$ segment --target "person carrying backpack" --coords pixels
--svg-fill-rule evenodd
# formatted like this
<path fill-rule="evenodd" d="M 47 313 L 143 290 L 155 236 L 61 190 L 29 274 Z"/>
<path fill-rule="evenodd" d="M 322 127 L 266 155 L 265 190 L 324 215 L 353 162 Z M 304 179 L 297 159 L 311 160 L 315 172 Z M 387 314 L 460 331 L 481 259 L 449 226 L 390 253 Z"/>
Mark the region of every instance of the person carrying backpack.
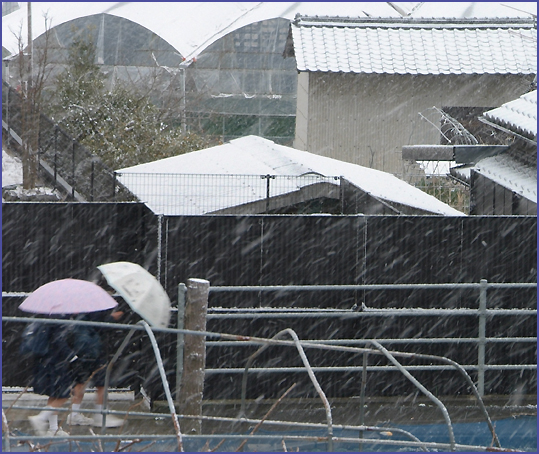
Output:
<path fill-rule="evenodd" d="M 28 418 L 35 431 L 42 436 L 65 436 L 69 435 L 58 426 L 58 413 L 56 409 L 62 407 L 70 397 L 73 380 L 72 373 L 72 366 L 79 358 L 68 343 L 68 327 L 62 325 L 33 322 L 24 332 L 21 347 L 21 354 L 31 354 L 34 361 L 32 383 L 34 393 L 48 396 L 47 406 L 38 414 Z"/>
<path fill-rule="evenodd" d="M 107 359 L 107 355 L 98 328 L 86 325 L 75 325 L 70 337 L 70 344 L 80 360 L 73 364 L 72 371 L 74 384 L 73 389 L 72 410 L 67 419 L 67 423 L 71 425 L 85 425 L 102 426 L 102 415 L 97 413 L 91 418 L 80 413 L 80 408 L 86 388 L 89 382 L 93 382 L 96 388 L 96 400 L 94 406 L 96 410 L 101 410 L 103 405 Z M 117 322 L 125 313 L 117 310 L 111 313 L 97 312 L 78 315 L 75 319 L 79 320 L 109 322 Z M 106 427 L 118 427 L 123 424 L 123 420 L 113 415 L 106 415 Z"/>

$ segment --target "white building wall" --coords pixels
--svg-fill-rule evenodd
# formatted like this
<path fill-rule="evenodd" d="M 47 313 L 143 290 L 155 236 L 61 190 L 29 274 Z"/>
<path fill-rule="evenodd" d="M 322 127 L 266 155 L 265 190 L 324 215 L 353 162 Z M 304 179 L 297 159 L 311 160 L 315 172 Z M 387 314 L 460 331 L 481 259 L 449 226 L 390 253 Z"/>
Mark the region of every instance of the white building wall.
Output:
<path fill-rule="evenodd" d="M 448 106 L 471 107 L 496 107 L 518 97 L 529 90 L 531 76 L 469 75 L 428 75 L 420 76 L 406 75 L 303 72 L 298 76 L 298 88 L 295 147 L 317 154 L 385 171 L 401 176 L 404 171 L 401 150 L 403 145 L 440 144 L 440 118 L 431 107 L 443 108 Z M 422 118 L 420 113 L 429 120 Z"/>
<path fill-rule="evenodd" d="M 308 130 L 309 108 L 309 73 L 305 72 L 300 72 L 298 75 L 297 94 L 295 135 L 295 139 L 293 144 L 294 148 L 305 151 L 308 151 Z"/>

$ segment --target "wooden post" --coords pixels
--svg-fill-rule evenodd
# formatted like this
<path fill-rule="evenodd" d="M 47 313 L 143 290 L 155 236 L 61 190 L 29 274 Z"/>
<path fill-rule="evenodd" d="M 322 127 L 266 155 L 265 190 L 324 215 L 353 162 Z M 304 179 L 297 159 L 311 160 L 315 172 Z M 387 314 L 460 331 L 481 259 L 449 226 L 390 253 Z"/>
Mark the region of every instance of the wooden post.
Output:
<path fill-rule="evenodd" d="M 184 352 L 183 373 L 179 399 L 179 415 L 201 416 L 202 412 L 202 404 L 205 369 L 205 337 L 186 334 L 184 340 Z M 185 330 L 206 331 L 206 319 L 209 289 L 209 281 L 201 279 L 187 279 L 187 296 L 186 300 L 184 326 Z M 202 424 L 201 420 L 191 419 L 184 419 L 182 423 L 182 431 L 186 434 L 201 434 Z"/>

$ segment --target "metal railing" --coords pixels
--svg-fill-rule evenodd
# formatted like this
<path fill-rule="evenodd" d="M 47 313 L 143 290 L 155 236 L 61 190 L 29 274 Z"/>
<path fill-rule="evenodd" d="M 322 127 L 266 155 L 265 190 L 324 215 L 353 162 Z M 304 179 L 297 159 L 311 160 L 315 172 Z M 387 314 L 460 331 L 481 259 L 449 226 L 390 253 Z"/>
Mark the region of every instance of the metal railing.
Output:
<path fill-rule="evenodd" d="M 203 331 L 163 328 L 150 328 L 144 321 L 136 325 L 70 320 L 41 319 L 43 323 L 52 324 L 84 325 L 129 330 L 128 334 L 115 355 L 115 359 L 119 356 L 133 333 L 138 330 L 145 330 L 150 338 L 168 400 L 175 432 L 176 448 L 171 450 L 183 451 L 184 439 L 200 438 L 208 440 L 212 438 L 242 440 L 241 448 L 248 440 L 263 439 L 321 441 L 321 437 L 303 436 L 296 436 L 284 434 L 259 436 L 255 435 L 254 430 L 249 434 L 224 433 L 224 434 L 183 435 L 180 430 L 179 419 L 190 418 L 189 415 L 176 415 L 162 361 L 153 331 L 201 336 L 232 341 L 242 340 L 253 345 L 262 345 L 261 350 L 273 345 L 293 346 L 297 349 L 326 409 L 327 449 L 331 453 L 335 442 L 354 443 L 376 443 L 414 447 L 427 451 L 429 447 L 453 451 L 465 449 L 481 451 L 485 450 L 502 449 L 491 420 L 479 394 L 464 370 L 461 371 L 472 388 L 491 432 L 497 448 L 457 444 L 453 432 L 452 423 L 444 404 L 427 390 L 398 363 L 396 356 L 407 357 L 406 353 L 388 351 L 374 340 L 370 340 L 374 348 L 346 347 L 304 343 L 289 329 L 279 333 L 272 339 L 249 337 Z M 314 375 L 314 371 L 303 351 L 302 347 L 329 349 L 336 351 L 342 350 L 382 355 L 389 359 L 407 378 L 438 406 L 444 416 L 449 433 L 450 443 L 423 442 L 409 432 L 396 428 L 364 425 L 362 420 L 358 426 L 334 426 L 329 402 Z M 100 435 L 62 435 L 62 440 L 79 442 L 101 440 L 132 441 L 173 439 L 172 435 L 138 434 L 125 434 L 113 435 L 107 434 L 104 425 Z M 322 424 L 246 418 L 244 410 L 242 415 L 237 418 L 210 417 L 200 415 L 191 417 L 206 420 L 256 423 L 258 428 L 263 423 L 274 426 L 302 428 L 310 427 L 323 428 Z M 11 442 L 38 442 L 48 437 L 11 434 L 6 414 L 10 409 L 41 410 L 43 407 L 11 405 L 3 413 L 3 425 L 4 451 L 11 451 Z M 392 430 L 410 439 L 395 441 L 363 438 L 363 432 L 386 432 Z M 105 422 L 107 414 L 117 414 L 127 418 L 128 414 L 147 417 L 162 417 L 162 413 L 133 412 L 123 413 L 107 409 L 107 398 L 105 393 L 103 409 L 99 411 Z M 358 438 L 337 437 L 333 434 L 336 427 L 341 429 L 354 430 L 361 434 Z M 35 318 L 25 317 L 4 317 L 5 322 L 33 322 Z M 444 358 L 431 355 L 423 355 L 431 359 L 444 360 L 451 363 L 453 367 L 459 368 L 459 365 Z M 286 332 L 292 336 L 292 341 L 277 339 Z M 107 369 L 106 388 L 113 360 Z M 69 409 L 59 409 L 61 413 Z M 242 385 L 242 402 L 244 395 Z M 246 374 L 250 361 L 245 369 Z"/>
<path fill-rule="evenodd" d="M 38 160 L 39 170 L 55 187 L 76 201 L 110 201 L 114 200 L 131 201 L 136 199 L 127 189 L 116 181 L 113 171 L 106 166 L 101 159 L 92 153 L 67 132 L 62 129 L 44 114 L 40 114 L 39 119 Z M 2 127 L 6 133 L 6 141 L 17 149 L 22 147 L 23 125 L 21 120 L 23 99 L 16 91 L 3 80 L 2 85 Z"/>
<path fill-rule="evenodd" d="M 136 330 L 144 330 L 150 338 L 170 409 L 175 435 L 129 434 L 107 435 L 103 427 L 101 434 L 92 436 L 70 435 L 66 439 L 81 441 L 94 439 L 105 440 L 176 439 L 176 449 L 182 451 L 185 440 L 217 438 L 242 441 L 242 447 L 246 440 L 310 440 L 315 438 L 320 441 L 321 437 L 278 435 L 237 434 L 191 435 L 181 433 L 178 421 L 185 418 L 230 422 L 247 422 L 258 425 L 264 424 L 286 428 L 315 427 L 326 431 L 327 450 L 332 451 L 336 442 L 375 443 L 413 447 L 427 451 L 431 448 L 442 450 L 471 450 L 482 451 L 502 449 L 483 401 L 485 371 L 492 370 L 536 369 L 536 364 L 504 365 L 485 365 L 485 346 L 490 342 L 537 342 L 537 338 L 527 337 L 487 338 L 485 328 L 489 318 L 510 315 L 529 317 L 538 315 L 536 309 L 487 309 L 489 288 L 537 288 L 536 283 L 491 283 L 483 280 L 479 283 L 453 284 L 421 284 L 318 286 L 210 287 L 210 292 L 266 292 L 334 290 L 415 289 L 444 288 L 448 289 L 471 288 L 478 290 L 478 309 L 375 309 L 364 307 L 359 312 L 327 309 L 278 309 L 274 308 L 220 309 L 209 311 L 208 318 L 231 317 L 241 318 L 260 317 L 384 317 L 397 315 L 444 317 L 468 315 L 478 318 L 479 334 L 477 338 L 433 339 L 354 339 L 300 340 L 292 329 L 286 329 L 270 339 L 251 336 L 204 331 L 192 331 L 183 329 L 183 312 L 185 304 L 185 285 L 180 283 L 177 310 L 178 328 L 151 328 L 143 322 L 135 325 L 67 320 L 41 319 L 44 323 L 78 324 L 125 330 L 130 331 L 109 365 L 107 376 L 130 337 Z M 187 334 L 206 337 L 208 346 L 262 346 L 259 350 L 249 358 L 245 367 L 236 369 L 206 369 L 205 373 L 243 373 L 241 396 L 242 409 L 238 418 L 229 417 L 176 415 L 158 346 L 153 331 L 177 335 L 177 357 L 183 357 L 183 337 Z M 436 404 L 443 416 L 449 433 L 450 443 L 427 443 L 402 430 L 383 427 L 364 425 L 364 412 L 366 373 L 372 370 L 382 371 L 397 370 L 425 395 Z M 308 373 L 326 409 L 326 424 L 320 424 L 247 418 L 245 414 L 245 391 L 248 374 L 299 372 Z M 451 420 L 444 404 L 410 374 L 410 370 L 451 370 L 457 370 L 468 384 L 490 429 L 496 448 L 457 444 L 455 439 Z M 322 370 L 336 371 L 361 372 L 360 425 L 334 426 L 330 405 L 321 386 L 316 379 L 315 373 Z M 387 350 L 383 345 L 399 342 L 414 343 L 458 342 L 475 343 L 478 347 L 478 364 L 462 366 L 451 359 L 440 356 Z M 302 368 L 251 368 L 253 358 L 270 346 L 294 347 L 304 363 Z M 363 366 L 335 366 L 323 368 L 312 366 L 304 353 L 303 349 L 317 349 L 336 352 L 347 352 L 363 355 Z M 5 451 L 10 449 L 10 443 L 23 440 L 36 441 L 44 437 L 10 434 L 8 419 L 3 413 Z M 363 437 L 364 432 L 382 432 L 389 430 L 407 437 L 405 441 L 375 440 Z M 432 364 L 420 366 L 403 365 L 398 361 L 399 357 L 441 362 L 438 366 Z M 381 355 L 391 362 L 391 366 L 367 366 L 367 355 Z M 359 438 L 336 437 L 335 430 L 347 428 L 359 432 Z M 36 318 L 24 317 L 3 317 L 3 322 L 32 322 Z M 123 414 L 108 409 L 106 395 L 102 412 L 104 421 L 107 414 Z M 128 414 L 152 418 L 163 413 L 129 412 Z M 467 370 L 478 371 L 478 380 L 475 384 L 468 375 Z M 42 409 L 38 407 L 10 405 L 14 409 Z M 281 340 L 281 335 L 288 333 L 293 340 Z M 177 387 L 181 381 L 181 371 L 177 370 Z M 3 294 L 3 296 L 26 296 L 22 293 Z M 183 367 L 179 360 L 176 367 Z"/>
<path fill-rule="evenodd" d="M 449 290 L 470 289 L 478 290 L 478 307 L 474 309 L 466 308 L 444 309 L 430 308 L 379 309 L 364 307 L 361 311 L 326 309 L 303 309 L 299 308 L 285 309 L 279 308 L 215 309 L 209 308 L 207 319 L 217 319 L 306 318 L 355 318 L 372 317 L 376 318 L 399 317 L 443 317 L 466 316 L 478 318 L 478 336 L 474 338 L 416 338 L 412 336 L 396 339 L 375 339 L 379 344 L 417 344 L 458 343 L 477 344 L 477 364 L 461 365 L 466 371 L 476 371 L 478 376 L 477 385 L 480 395 L 484 396 L 485 376 L 486 371 L 503 370 L 536 370 L 538 364 L 487 364 L 485 356 L 486 345 L 490 343 L 537 343 L 537 337 L 486 337 L 486 323 L 489 317 L 517 316 L 524 317 L 537 316 L 537 309 L 487 309 L 487 289 L 508 289 L 537 288 L 537 283 L 489 283 L 484 279 L 479 283 L 412 284 L 348 285 L 263 286 L 221 286 L 210 287 L 210 293 L 225 292 L 243 292 L 332 291 L 355 290 L 412 290 L 445 289 Z M 368 345 L 371 339 L 323 339 L 303 341 L 303 345 L 307 347 L 310 343 L 332 345 Z M 359 371 L 364 369 L 360 366 L 334 366 L 330 367 L 313 367 L 313 371 Z M 303 368 L 285 367 L 273 367 L 271 368 L 257 368 L 252 371 L 267 373 L 298 372 Z M 409 365 L 404 367 L 409 370 L 448 370 L 453 367 L 446 365 Z M 243 373 L 242 367 L 233 369 L 206 369 L 207 374 Z M 394 366 L 367 366 L 368 371 L 396 370 Z M 207 346 L 225 347 L 232 344 L 222 341 L 208 341 Z M 242 344 L 235 342 L 235 347 Z M 180 287 L 179 294 L 184 290 Z M 179 305 L 183 304 L 180 297 Z"/>
<path fill-rule="evenodd" d="M 278 211 L 294 206 L 322 199 L 334 200 L 338 213 L 341 209 L 342 200 L 340 176 L 324 176 L 313 173 L 302 175 L 209 174 L 165 173 L 115 172 L 116 179 L 130 189 L 140 200 L 148 205 L 155 214 L 180 215 L 224 214 L 248 214 Z M 308 212 L 327 212 L 328 207 L 311 206 Z"/>

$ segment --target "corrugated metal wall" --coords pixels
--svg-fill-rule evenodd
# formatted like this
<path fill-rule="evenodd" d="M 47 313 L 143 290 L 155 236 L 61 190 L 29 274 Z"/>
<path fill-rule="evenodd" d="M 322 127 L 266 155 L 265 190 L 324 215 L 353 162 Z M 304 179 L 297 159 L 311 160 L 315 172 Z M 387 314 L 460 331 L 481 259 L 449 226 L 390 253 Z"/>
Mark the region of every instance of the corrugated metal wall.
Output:
<path fill-rule="evenodd" d="M 441 125 L 439 117 L 431 108 L 435 106 L 439 108 L 455 106 L 464 107 L 498 106 L 518 97 L 528 90 L 531 80 L 525 76 L 483 75 L 426 75 L 422 76 L 377 74 L 308 73 L 309 84 L 301 83 L 305 76 L 302 72 L 298 82 L 297 119 L 302 115 L 307 115 L 308 126 L 297 125 L 295 145 L 310 152 L 400 175 L 404 172 L 401 151 L 403 145 L 440 144 L 440 132 L 431 124 L 419 116 L 420 112 L 437 126 Z M 301 89 L 304 85 L 308 90 Z"/>
<path fill-rule="evenodd" d="M 490 179 L 472 170 L 471 175 L 471 191 L 470 195 L 471 199 L 470 212 L 471 215 L 537 215 L 537 204 L 506 188 L 496 183 Z"/>

